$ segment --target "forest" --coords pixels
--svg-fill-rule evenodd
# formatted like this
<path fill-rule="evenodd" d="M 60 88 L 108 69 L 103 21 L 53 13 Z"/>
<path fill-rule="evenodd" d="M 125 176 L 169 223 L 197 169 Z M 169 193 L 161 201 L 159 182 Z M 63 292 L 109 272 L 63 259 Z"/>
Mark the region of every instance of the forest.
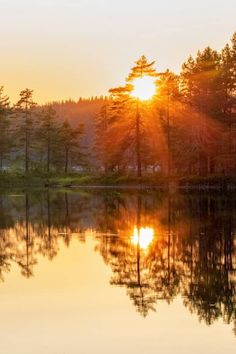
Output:
<path fill-rule="evenodd" d="M 2 175 L 16 172 L 42 174 L 67 174 L 72 172 L 86 174 L 114 174 L 140 177 L 145 176 L 176 178 L 195 176 L 202 177 L 216 176 L 223 177 L 236 175 L 236 33 L 220 52 L 208 47 L 187 59 L 178 75 L 168 70 L 160 72 L 155 68 L 159 62 L 150 61 L 143 55 L 135 64 L 121 86 L 110 89 L 108 96 L 85 99 L 80 98 L 77 102 L 70 100 L 40 105 L 35 102 L 33 90 L 27 88 L 20 92 L 18 102 L 12 104 L 2 86 L 0 90 L 0 170 Z M 155 86 L 153 94 L 148 99 L 144 96 L 149 86 L 144 87 L 143 97 L 134 95 L 136 80 L 150 78 Z"/>

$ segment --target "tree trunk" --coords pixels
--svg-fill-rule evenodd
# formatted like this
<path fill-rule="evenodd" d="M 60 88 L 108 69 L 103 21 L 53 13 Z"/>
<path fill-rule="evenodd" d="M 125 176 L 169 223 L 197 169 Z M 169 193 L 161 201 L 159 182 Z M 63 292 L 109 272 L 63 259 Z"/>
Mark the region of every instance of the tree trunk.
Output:
<path fill-rule="evenodd" d="M 48 141 L 47 152 L 47 173 L 51 172 L 50 171 L 50 158 L 51 152 L 50 141 Z"/>
<path fill-rule="evenodd" d="M 0 172 L 3 172 L 3 155 L 1 152 L 0 157 Z"/>
<path fill-rule="evenodd" d="M 67 148 L 66 150 L 65 153 L 66 151 L 65 158 L 65 173 L 69 172 L 68 171 L 68 164 L 69 152 Z"/>
<path fill-rule="evenodd" d="M 28 133 L 27 129 L 28 129 L 26 126 L 25 143 L 25 172 L 28 173 L 29 169 L 29 148 Z"/>
<path fill-rule="evenodd" d="M 137 167 L 137 176 L 140 177 L 142 176 L 141 156 L 140 145 L 140 116 L 139 103 L 137 100 L 136 118 L 136 149 Z"/>

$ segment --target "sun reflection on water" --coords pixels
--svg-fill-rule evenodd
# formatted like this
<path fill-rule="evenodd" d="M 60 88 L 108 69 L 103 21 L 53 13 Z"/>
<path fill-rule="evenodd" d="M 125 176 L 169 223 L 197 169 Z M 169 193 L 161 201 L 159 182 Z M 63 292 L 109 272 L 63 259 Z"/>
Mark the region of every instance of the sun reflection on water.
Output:
<path fill-rule="evenodd" d="M 134 232 L 131 240 L 132 244 L 137 245 L 139 245 L 141 249 L 145 250 L 148 249 L 154 238 L 154 229 L 150 227 L 142 227 L 138 229 L 135 225 L 134 230 Z"/>

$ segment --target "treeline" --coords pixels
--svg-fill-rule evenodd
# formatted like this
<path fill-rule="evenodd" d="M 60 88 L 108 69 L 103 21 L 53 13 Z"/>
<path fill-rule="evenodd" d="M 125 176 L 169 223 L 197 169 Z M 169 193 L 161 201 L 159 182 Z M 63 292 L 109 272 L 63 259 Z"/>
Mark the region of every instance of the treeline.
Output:
<path fill-rule="evenodd" d="M 4 88 L 0 86 L 0 172 L 13 171 L 33 171 L 37 173 L 46 172 L 68 172 L 72 170 L 84 170 L 90 168 L 92 159 L 93 142 L 95 138 L 95 117 L 97 113 L 106 100 L 106 97 L 93 97 L 86 99 L 81 98 L 76 102 L 72 100 L 68 100 L 57 102 L 52 102 L 46 105 L 39 105 L 34 101 L 33 90 L 26 89 L 20 92 L 17 104 L 11 104 L 9 98 L 4 92 Z"/>
<path fill-rule="evenodd" d="M 177 75 L 168 70 L 162 74 L 154 70 L 154 62 L 148 62 L 145 56 L 141 57 L 135 64 L 127 78 L 124 86 L 116 88 L 110 90 L 111 98 L 103 107 L 97 120 L 97 144 L 98 158 L 105 171 L 119 171 L 123 173 L 135 173 L 139 176 L 158 171 L 170 176 L 195 175 L 205 176 L 214 174 L 221 175 L 236 175 L 236 32 L 230 42 L 219 52 L 208 47 L 198 52 L 195 58 L 191 57 L 183 64 L 181 73 Z M 132 94 L 134 80 L 143 76 L 154 77 L 156 86 L 156 95 L 150 101 L 143 101 L 133 98 Z"/>
<path fill-rule="evenodd" d="M 15 105 L 11 105 L 8 96 L 4 95 L 3 86 L 0 89 L 0 170 L 3 172 L 10 168 L 13 170 L 23 170 L 27 173 L 33 170 L 50 172 L 53 171 L 63 171 L 67 173 L 72 166 L 82 167 L 86 165 L 85 152 L 81 143 L 81 138 L 83 134 L 83 128 L 82 124 L 78 125 L 75 128 L 66 117 L 62 120 L 59 120 L 57 112 L 52 103 L 41 107 L 34 102 L 32 90 L 26 89 L 20 92 L 19 99 Z"/>
<path fill-rule="evenodd" d="M 149 62 L 144 55 L 135 63 L 123 86 L 111 89 L 109 97 L 96 97 L 89 99 L 80 99 L 76 102 L 71 100 L 56 102 L 43 106 L 36 105 L 33 98 L 33 91 L 28 89 L 22 91 L 18 102 L 13 106 L 1 87 L 0 92 L 0 171 L 22 169 L 26 172 L 33 170 L 50 172 L 55 171 L 88 170 L 103 173 L 116 173 L 128 175 L 136 174 L 137 176 L 157 174 L 168 176 L 183 176 L 236 175 L 236 32 L 230 42 L 219 52 L 208 47 L 198 52 L 195 58 L 191 57 L 183 64 L 181 73 L 177 75 L 167 70 L 161 73 L 154 68 L 155 62 Z M 156 92 L 152 99 L 146 101 L 133 97 L 132 92 L 135 80 L 145 76 L 153 78 L 156 86 Z"/>

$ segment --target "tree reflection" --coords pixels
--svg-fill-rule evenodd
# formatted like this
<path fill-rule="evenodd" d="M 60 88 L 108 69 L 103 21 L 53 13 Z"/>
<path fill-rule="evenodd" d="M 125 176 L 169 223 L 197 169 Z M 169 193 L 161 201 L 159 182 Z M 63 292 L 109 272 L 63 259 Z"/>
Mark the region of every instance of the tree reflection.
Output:
<path fill-rule="evenodd" d="M 236 255 L 235 251 L 236 209 L 236 198 L 223 196 L 187 196 L 158 194 L 157 192 L 131 192 L 96 191 L 92 194 L 84 191 L 79 193 L 58 193 L 48 190 L 37 193 L 26 193 L 12 196 L 2 195 L 0 199 L 0 279 L 4 279 L 14 262 L 20 267 L 22 276 L 32 277 L 40 255 L 51 260 L 58 254 L 62 242 L 68 247 L 73 237 L 84 243 L 86 231 L 91 230 L 96 243 L 96 248 L 112 271 L 110 282 L 112 286 L 124 287 L 134 306 L 141 315 L 146 317 L 150 311 L 155 311 L 159 300 L 171 302 L 178 296 L 182 297 L 184 305 L 201 320 L 209 325 L 221 317 L 226 323 L 234 322 L 234 333 L 236 320 Z"/>
<path fill-rule="evenodd" d="M 150 310 L 155 310 L 155 304 L 158 299 L 164 299 L 169 303 L 178 295 L 182 296 L 184 304 L 192 313 L 196 313 L 200 319 L 210 324 L 220 317 L 228 323 L 235 318 L 235 252 L 234 241 L 235 219 L 231 208 L 235 209 L 235 203 L 222 197 L 213 198 L 207 197 L 202 198 L 194 197 L 185 198 L 169 196 L 161 200 L 152 200 L 147 196 L 138 195 L 136 203 L 131 204 L 132 197 L 129 197 L 122 211 L 122 217 L 117 225 L 118 237 L 114 239 L 100 238 L 98 248 L 104 257 L 102 250 L 104 242 L 106 242 L 106 263 L 111 266 L 112 272 L 111 284 L 126 287 L 128 294 L 139 312 L 145 317 Z M 151 227 L 154 231 L 154 238 L 147 248 L 141 248 L 141 231 Z M 136 231 L 135 240 L 132 232 L 133 227 Z M 126 229 L 123 228 L 124 224 L 123 220 L 126 221 Z M 157 203 L 152 210 L 153 203 Z"/>

